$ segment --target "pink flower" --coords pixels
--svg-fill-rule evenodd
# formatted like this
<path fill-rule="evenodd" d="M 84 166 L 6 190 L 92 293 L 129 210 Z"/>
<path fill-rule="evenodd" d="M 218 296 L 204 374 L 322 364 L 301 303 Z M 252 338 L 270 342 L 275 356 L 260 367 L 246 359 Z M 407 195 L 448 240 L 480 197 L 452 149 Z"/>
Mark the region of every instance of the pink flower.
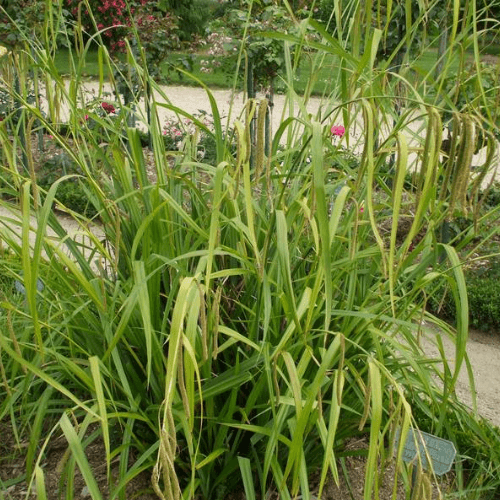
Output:
<path fill-rule="evenodd" d="M 343 137 L 345 133 L 345 130 L 344 126 L 340 125 L 334 125 L 331 127 L 331 131 L 332 135 L 340 137 Z"/>
<path fill-rule="evenodd" d="M 104 101 L 101 105 L 102 109 L 108 114 L 113 113 L 116 111 L 114 106 L 105 102 Z"/>

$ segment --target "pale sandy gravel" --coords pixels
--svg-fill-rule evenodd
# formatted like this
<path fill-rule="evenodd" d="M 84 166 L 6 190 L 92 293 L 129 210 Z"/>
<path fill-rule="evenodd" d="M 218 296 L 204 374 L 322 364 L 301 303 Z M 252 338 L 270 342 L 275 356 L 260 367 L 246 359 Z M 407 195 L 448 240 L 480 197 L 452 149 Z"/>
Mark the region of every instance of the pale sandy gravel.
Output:
<path fill-rule="evenodd" d="M 500 428 L 500 334 L 470 330 L 466 349 L 470 362 L 474 378 L 476 400 L 478 413 Z M 472 408 L 472 396 L 467 369 L 464 361 L 461 367 L 456 387 L 456 391 L 461 401 Z M 433 328 L 425 328 L 421 344 L 427 356 L 434 358 L 442 358 L 435 343 L 435 337 L 438 332 Z M 455 345 L 453 340 L 444 335 L 441 335 L 447 360 L 453 372 L 455 365 L 453 361 L 455 353 Z"/>
<path fill-rule="evenodd" d="M 479 413 L 500 427 L 500 336 L 479 334 L 472 331 L 468 342 L 467 351 L 472 365 L 475 378 L 478 408 Z M 165 96 L 156 95 L 157 102 L 167 102 L 191 114 L 198 113 L 202 110 L 211 114 L 210 102 L 206 93 L 203 89 L 191 87 L 170 86 L 161 88 Z M 241 93 L 234 95 L 228 90 L 212 90 L 211 92 L 217 102 L 223 122 L 231 124 L 240 117 L 245 105 L 245 95 Z M 272 126 L 275 132 L 284 116 L 288 116 L 289 104 L 282 95 L 276 95 L 272 117 Z M 98 84 L 86 81 L 81 100 L 102 99 L 114 100 L 107 87 L 100 94 Z M 457 391 L 462 400 L 470 406 L 472 402 L 467 373 L 464 365 L 458 378 Z M 307 104 L 307 112 L 314 116 L 326 116 L 333 105 L 318 98 L 311 98 Z M 411 146 L 415 146 L 418 142 L 415 136 L 425 134 L 425 122 L 416 119 L 405 133 Z M 68 228 L 68 233 L 77 240 L 84 238 L 83 233 L 77 223 L 69 218 L 61 218 L 63 225 Z M 358 122 L 350 132 L 351 148 L 358 151 L 362 145 L 358 142 L 362 136 L 362 123 Z M 424 348 L 429 356 L 437 356 L 438 352 L 432 341 L 435 332 L 427 331 L 428 339 L 423 341 Z M 451 340 L 443 338 L 447 358 L 452 359 L 454 355 L 454 346 Z M 3 227 L 12 227 L 12 223 L 8 221 L 10 214 L 0 207 L 0 221 Z M 165 108 L 158 107 L 160 122 L 176 115 Z M 141 119 L 145 122 L 144 108 L 140 106 L 137 112 L 140 126 Z M 480 164 L 484 159 L 484 151 L 475 157 L 473 164 Z M 326 123 L 342 123 L 340 118 L 332 115 Z M 299 116 L 298 103 L 293 103 L 292 113 Z M 67 113 L 62 105 L 62 120 L 67 119 Z M 93 228 L 97 235 L 101 234 L 99 228 Z M 387 126 L 382 127 L 387 131 Z"/>
<path fill-rule="evenodd" d="M 84 256 L 88 259 L 92 255 L 92 266 L 96 269 L 104 265 L 104 261 L 93 252 L 94 244 L 86 227 L 79 224 L 76 220 L 71 217 L 59 214 L 58 219 L 70 238 L 74 240 L 80 247 Z M 13 240 L 21 245 L 22 243 L 22 216 L 19 210 L 15 207 L 6 204 L 0 207 L 0 240 Z M 51 240 L 56 248 L 60 248 L 65 254 L 69 255 L 70 253 L 65 243 L 60 240 L 55 231 L 48 227 L 46 231 L 47 238 Z M 35 245 L 37 224 L 35 216 L 30 215 L 30 229 L 29 238 L 31 247 Z M 91 230 L 93 237 L 102 242 L 104 241 L 104 231 L 97 225 L 92 225 L 89 229 Z M 47 259 L 47 255 L 43 250 L 42 257 Z"/>

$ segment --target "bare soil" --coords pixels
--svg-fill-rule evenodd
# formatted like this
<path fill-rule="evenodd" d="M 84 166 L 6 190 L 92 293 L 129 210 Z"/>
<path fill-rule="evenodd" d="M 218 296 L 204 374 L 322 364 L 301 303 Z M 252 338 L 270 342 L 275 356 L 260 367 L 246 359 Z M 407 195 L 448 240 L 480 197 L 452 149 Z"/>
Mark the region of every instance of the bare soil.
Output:
<path fill-rule="evenodd" d="M 500 427 L 500 335 L 471 331 L 467 351 L 474 373 L 478 413 Z M 7 485 L 0 493 L 0 500 L 26 500 L 29 487 L 25 475 L 25 455 L 28 444 L 27 440 L 16 441 L 9 422 L 4 421 L 0 426 L 0 480 Z M 363 455 L 346 457 L 345 462 L 349 482 L 343 477 L 341 465 L 338 464 L 340 481 L 338 487 L 331 476 L 328 480 L 322 497 L 326 500 L 363 499 L 366 459 Z M 49 500 L 59 500 L 65 488 L 62 472 L 68 457 L 67 444 L 62 436 L 56 435 L 50 443 L 40 463 L 43 470 Z M 86 448 L 86 454 L 103 498 L 109 498 L 109 484 L 104 457 L 105 451 L 102 442 L 98 440 Z M 157 498 L 152 489 L 149 471 L 143 471 L 127 485 L 126 499 L 153 500 Z M 393 493 L 395 469 L 391 462 L 383 474 L 379 497 L 382 500 L 389 500 Z M 74 474 L 74 500 L 88 500 L 91 496 L 77 467 Z M 458 394 L 465 403 L 472 404 L 472 399 L 465 367 L 460 373 L 457 389 Z M 439 357 L 437 349 L 432 342 L 432 335 L 436 333 L 429 329 L 422 341 L 424 349 L 430 357 Z M 366 438 L 350 441 L 346 449 L 351 451 L 367 449 Z M 439 486 L 443 492 L 451 488 L 453 481 L 452 474 L 447 474 L 443 478 Z M 443 339 L 447 357 L 451 359 L 454 353 L 454 346 L 451 340 Z M 405 489 L 401 480 L 397 486 L 397 499 L 405 499 Z M 112 463 L 111 476 L 117 478 L 118 464 Z M 231 500 L 244 499 L 243 492 L 233 493 Z M 438 489 L 434 483 L 433 497 L 438 498 Z M 312 487 L 320 481 L 314 476 L 311 480 Z M 30 496 L 34 498 L 36 494 L 31 492 Z M 312 491 L 317 493 L 317 485 Z"/>
<path fill-rule="evenodd" d="M 16 442 L 12 428 L 8 423 L 0 423 L 0 432 L 4 439 L 0 445 L 0 480 L 9 485 L 2 492 L 0 488 L 0 500 L 26 500 L 29 490 L 31 498 L 36 498 L 35 487 L 29 488 L 25 467 L 25 451 L 29 444 L 26 440 Z M 48 500 L 57 500 L 63 497 L 66 485 L 64 480 L 67 476 L 64 472 L 65 466 L 68 462 L 69 454 L 68 446 L 64 436 L 55 435 L 49 444 L 40 463 L 44 476 Z M 86 455 L 103 498 L 109 498 L 109 484 L 105 457 L 106 453 L 102 441 L 98 440 L 86 447 Z M 126 499 L 157 500 L 157 496 L 152 492 L 149 472 L 142 472 L 126 486 Z M 91 498 L 88 489 L 80 472 L 76 466 L 73 477 L 74 487 L 74 500 L 85 500 Z M 118 478 L 118 463 L 114 462 L 111 468 L 111 477 Z"/>
<path fill-rule="evenodd" d="M 0 500 L 24 500 L 37 497 L 34 485 L 31 490 L 25 477 L 25 461 L 23 452 L 28 446 L 27 442 L 16 443 L 11 427 L 6 423 L 0 423 L 0 431 L 5 438 L 0 448 L 0 480 L 7 484 L 7 487 L 0 491 Z M 328 477 L 321 498 L 325 500 L 363 500 L 365 479 L 366 457 L 362 455 L 354 455 L 345 457 L 344 465 L 348 474 L 348 481 L 344 476 L 340 461 L 338 462 L 339 484 L 337 485 L 332 476 Z M 44 474 L 48 500 L 58 500 L 64 497 L 67 477 L 63 471 L 69 455 L 66 442 L 63 437 L 55 437 L 50 444 L 40 464 Z M 109 498 L 110 493 L 104 458 L 105 452 L 102 442 L 97 441 L 86 448 L 86 455 L 103 498 Z M 151 473 L 145 470 L 131 481 L 126 487 L 126 499 L 131 500 L 157 500 L 150 483 Z M 394 463 L 390 462 L 385 468 L 380 480 L 379 495 L 380 500 L 390 500 L 393 494 L 395 471 Z M 73 500 L 87 500 L 92 498 L 77 466 L 73 475 L 74 489 Z M 356 452 L 367 448 L 367 439 L 352 440 L 347 446 L 345 450 Z M 319 474 L 315 474 L 310 478 L 311 492 L 313 498 L 318 494 Z M 397 499 L 405 500 L 405 488 L 401 478 L 397 485 Z M 443 491 L 447 491 L 453 480 L 449 475 L 440 482 L 439 488 Z M 244 492 L 233 492 L 226 500 L 245 500 Z M 114 463 L 111 470 L 112 477 L 117 477 L 118 464 Z M 438 489 L 434 483 L 433 492 L 433 500 L 438 498 Z M 276 491 L 270 498 L 280 498 Z"/>

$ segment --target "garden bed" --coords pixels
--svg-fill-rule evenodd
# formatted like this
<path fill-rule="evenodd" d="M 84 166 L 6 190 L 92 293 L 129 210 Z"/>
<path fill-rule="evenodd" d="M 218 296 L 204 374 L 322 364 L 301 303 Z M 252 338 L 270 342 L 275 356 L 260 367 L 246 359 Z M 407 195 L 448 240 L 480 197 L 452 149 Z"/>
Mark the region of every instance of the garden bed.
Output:
<path fill-rule="evenodd" d="M 368 443 L 365 437 L 350 440 L 345 449 L 345 457 L 337 462 L 339 473 L 339 487 L 335 483 L 332 476 L 328 477 L 321 499 L 326 500 L 363 500 Z M 7 487 L 1 492 L 3 500 L 25 500 L 28 492 L 28 485 L 25 479 L 25 461 L 22 450 L 28 448 L 28 443 L 17 443 L 9 423 L 0 423 L 0 432 L 4 437 L 0 450 L 0 479 Z M 48 500 L 59 500 L 64 490 L 64 478 L 68 477 L 67 473 L 61 473 L 69 457 L 67 444 L 63 436 L 53 436 L 48 443 L 45 452 L 45 457 L 39 462 L 44 472 Z M 86 447 L 86 455 L 100 491 L 104 499 L 109 498 L 109 484 L 106 471 L 106 463 L 102 461 L 106 452 L 102 440 L 97 440 Z M 151 472 L 143 471 L 127 484 L 126 495 L 127 500 L 159 500 L 151 488 Z M 394 464 L 388 464 L 382 477 L 379 492 L 379 500 L 391 500 L 393 494 Z M 73 476 L 74 486 L 73 500 L 86 500 L 90 498 L 90 493 L 78 468 Z M 453 474 L 448 474 L 439 479 L 438 484 L 443 493 L 452 491 Z M 313 474 L 310 479 L 312 499 L 318 494 L 319 474 Z M 222 500 L 245 500 L 244 491 L 233 491 L 220 499 Z M 397 488 L 397 499 L 405 499 L 405 488 L 401 479 Z M 118 465 L 115 461 L 111 469 L 112 478 L 118 475 Z M 432 499 L 438 499 L 437 488 L 434 484 Z M 270 493 L 269 500 L 279 499 L 279 495 Z M 348 481 L 344 478 L 344 471 L 347 475 Z"/>

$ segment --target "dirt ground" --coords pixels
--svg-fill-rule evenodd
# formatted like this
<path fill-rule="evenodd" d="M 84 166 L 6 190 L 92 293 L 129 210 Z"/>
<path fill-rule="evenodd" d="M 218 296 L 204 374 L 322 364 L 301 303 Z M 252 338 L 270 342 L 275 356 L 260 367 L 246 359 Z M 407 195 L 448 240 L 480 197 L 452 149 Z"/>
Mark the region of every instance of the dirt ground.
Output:
<path fill-rule="evenodd" d="M 7 425 L 0 423 L 0 431 L 7 439 L 2 442 L 0 460 L 0 479 L 9 485 L 0 492 L 0 500 L 24 500 L 37 497 L 34 486 L 30 489 L 24 477 L 24 459 L 22 455 L 22 448 L 27 447 L 27 443 L 16 444 L 11 431 Z M 339 476 L 339 485 L 337 485 L 331 476 L 327 479 L 321 499 L 326 500 L 363 500 L 366 462 L 366 456 L 347 456 L 344 464 L 348 474 L 349 482 L 343 476 L 341 464 L 338 464 Z M 44 458 L 40 464 L 43 469 L 48 500 L 58 500 L 64 495 L 65 485 L 61 481 L 61 473 L 68 459 L 67 449 L 63 438 L 56 437 L 51 443 Z M 101 494 L 106 500 L 110 494 L 106 471 L 106 465 L 103 461 L 104 447 L 100 441 L 87 446 L 86 454 Z M 140 474 L 126 486 L 126 500 L 158 500 L 151 487 L 150 473 L 146 471 Z M 395 470 L 394 463 L 389 463 L 382 476 L 379 491 L 379 500 L 388 500 L 392 499 Z M 77 467 L 73 476 L 74 488 L 73 500 L 87 500 L 91 498 L 89 491 Z M 362 450 L 368 446 L 365 438 L 353 441 L 347 446 L 347 450 Z M 311 493 L 314 500 L 318 492 L 319 473 L 310 478 Z M 397 487 L 397 500 L 405 500 L 405 486 L 400 478 Z M 440 488 L 444 493 L 452 482 L 448 474 L 440 483 Z M 233 492 L 226 500 L 245 500 L 244 492 Z M 5 461 L 5 455 L 12 455 L 13 449 L 17 449 L 18 458 Z M 434 484 L 433 491 L 433 500 L 438 498 L 438 489 Z M 112 467 L 112 475 L 116 477 L 118 466 L 116 462 Z M 279 494 L 271 492 L 270 498 L 278 500 Z M 7 482 L 14 481 L 13 485 Z"/>

